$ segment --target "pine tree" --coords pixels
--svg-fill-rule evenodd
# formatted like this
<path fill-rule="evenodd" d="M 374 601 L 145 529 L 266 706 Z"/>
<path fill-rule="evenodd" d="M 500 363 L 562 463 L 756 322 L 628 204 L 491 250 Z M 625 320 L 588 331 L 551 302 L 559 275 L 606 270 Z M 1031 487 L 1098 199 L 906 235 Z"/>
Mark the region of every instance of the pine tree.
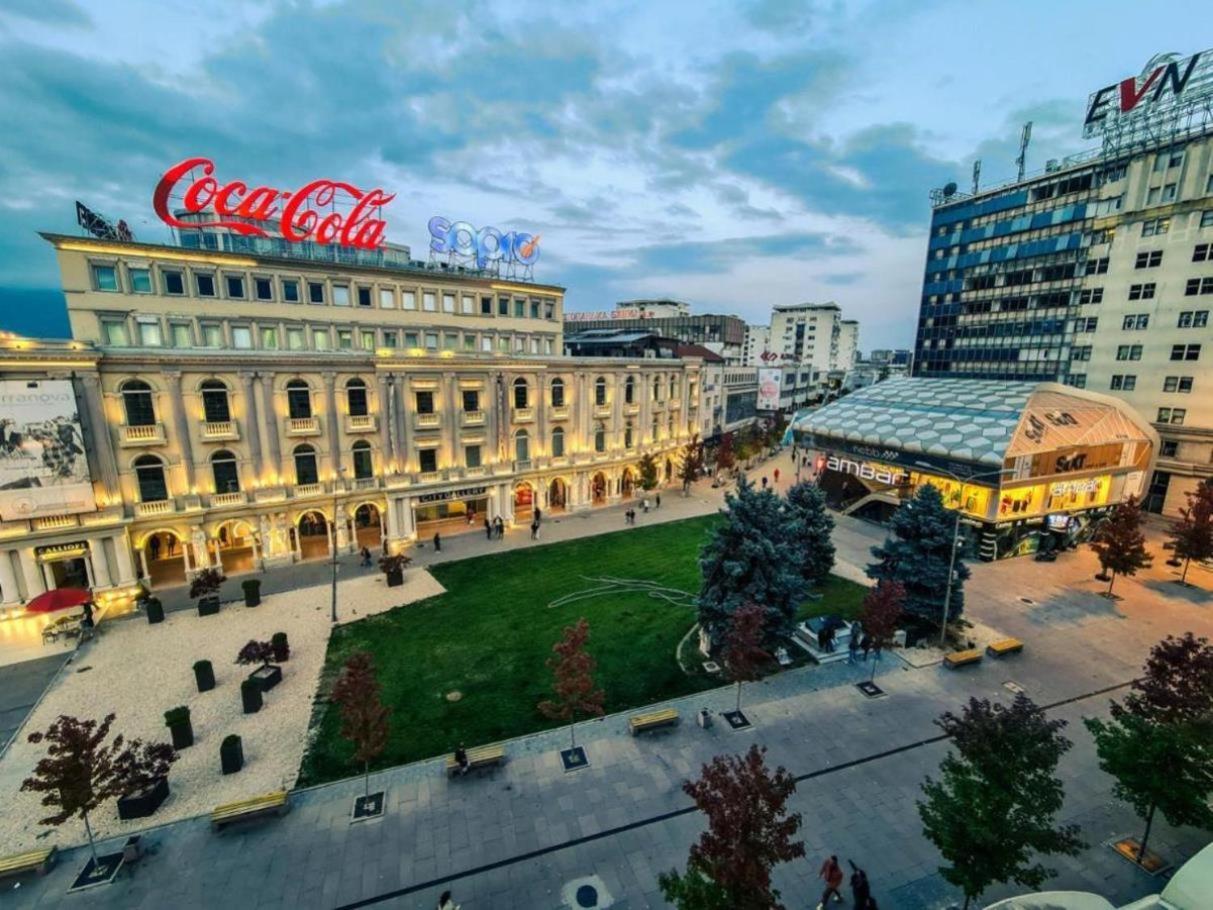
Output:
<path fill-rule="evenodd" d="M 658 481 L 659 467 L 656 458 L 650 453 L 646 453 L 640 457 L 638 464 L 640 483 L 641 488 L 646 491 L 652 490 L 658 486 Z"/>
<path fill-rule="evenodd" d="M 702 582 L 698 598 L 700 624 L 717 646 L 731 624 L 732 614 L 747 601 L 761 604 L 767 613 L 764 625 L 769 641 L 790 634 L 803 588 L 798 556 L 789 539 L 780 499 L 770 490 L 760 491 L 742 477 L 736 493 L 726 493 L 723 521 L 713 529 L 701 550 L 699 560 Z"/>
<path fill-rule="evenodd" d="M 380 686 L 376 677 L 371 654 L 360 650 L 349 657 L 332 691 L 332 701 L 340 706 L 342 719 L 341 735 L 354 746 L 354 761 L 361 763 L 364 771 L 364 793 L 369 796 L 369 765 L 383 750 L 387 744 L 390 710 L 381 703 Z"/>
<path fill-rule="evenodd" d="M 1187 507 L 1179 509 L 1179 520 L 1172 525 L 1169 534 L 1174 544 L 1174 556 L 1183 562 L 1183 570 L 1180 581 L 1186 584 L 1186 574 L 1192 560 L 1202 561 L 1213 558 L 1213 478 L 1207 478 L 1199 484 L 1195 490 L 1187 493 Z"/>
<path fill-rule="evenodd" d="M 585 650 L 590 634 L 588 622 L 583 616 L 575 625 L 566 627 L 561 640 L 553 645 L 554 656 L 547 661 L 547 667 L 553 671 L 555 699 L 541 701 L 537 707 L 546 718 L 568 721 L 570 726 L 571 746 L 576 749 L 574 725 L 578 714 L 602 717 L 605 697 L 603 690 L 596 688 L 593 678 L 596 662 Z"/>
<path fill-rule="evenodd" d="M 894 515 L 890 525 L 893 533 L 882 546 L 872 547 L 872 554 L 879 561 L 868 566 L 866 574 L 875 580 L 900 582 L 905 592 L 902 608 L 908 615 L 921 622 L 938 625 L 941 621 L 949 581 L 948 577 L 955 530 L 956 516 L 944 507 L 942 496 L 936 487 L 925 483 Z M 963 585 L 971 573 L 957 554 L 955 561 L 947 622 L 961 616 L 964 607 Z"/>
<path fill-rule="evenodd" d="M 992 883 L 1009 881 L 1035 888 L 1056 872 L 1035 861 L 1037 854 L 1076 854 L 1082 846 L 1075 826 L 1055 826 L 1054 817 L 1064 802 L 1063 786 L 1055 774 L 1057 763 L 1072 744 L 1059 732 L 1066 722 L 1048 719 L 1042 710 L 1021 693 L 1009 707 L 973 697 L 959 716 L 949 712 L 936 721 L 956 748 L 943 759 L 939 781 L 928 777 L 923 786 L 924 800 L 917 803 L 927 838 L 935 844 L 948 865 L 939 868 L 943 877 L 965 893 L 965 908 Z"/>
<path fill-rule="evenodd" d="M 788 519 L 788 531 L 799 556 L 798 563 L 802 577 L 807 585 L 812 587 L 821 585 L 829 576 L 835 561 L 835 548 L 832 541 L 834 522 L 826 507 L 825 495 L 815 484 L 803 482 L 795 485 L 788 491 L 785 506 Z"/>
<path fill-rule="evenodd" d="M 1096 553 L 1103 571 L 1112 573 L 1106 595 L 1110 597 L 1117 573 L 1133 577 L 1138 570 L 1152 565 L 1152 558 L 1145 550 L 1145 538 L 1142 528 L 1143 515 L 1135 496 L 1115 506 L 1111 513 L 1096 529 L 1089 544 Z"/>

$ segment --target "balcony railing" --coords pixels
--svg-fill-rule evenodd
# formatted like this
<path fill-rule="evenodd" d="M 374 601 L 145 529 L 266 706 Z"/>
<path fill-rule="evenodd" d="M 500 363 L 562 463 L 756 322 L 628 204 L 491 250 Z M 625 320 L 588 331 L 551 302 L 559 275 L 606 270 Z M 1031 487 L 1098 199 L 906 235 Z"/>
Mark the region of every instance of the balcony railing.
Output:
<path fill-rule="evenodd" d="M 218 493 L 211 496 L 210 501 L 211 507 L 222 507 L 243 504 L 247 502 L 247 494 L 241 490 L 236 492 Z"/>
<path fill-rule="evenodd" d="M 512 418 L 513 422 L 518 423 L 529 422 L 534 420 L 534 409 L 530 407 L 523 408 L 512 408 Z"/>
<path fill-rule="evenodd" d="M 202 426 L 202 437 L 209 441 L 232 441 L 240 439 L 237 423 L 233 420 L 225 421 L 205 421 Z"/>
<path fill-rule="evenodd" d="M 374 477 L 366 477 L 364 478 L 355 478 L 353 482 L 354 489 L 360 490 L 375 489 L 378 487 L 378 478 Z"/>
<path fill-rule="evenodd" d="M 417 429 L 429 429 L 441 427 L 441 415 L 436 413 L 416 413 L 414 416 L 414 424 Z"/>
<path fill-rule="evenodd" d="M 300 437 L 320 435 L 321 431 L 319 419 L 314 417 L 296 418 L 286 418 L 286 435 L 289 437 Z"/>
<path fill-rule="evenodd" d="M 607 404 L 595 404 L 593 414 L 594 418 L 609 418 L 611 415 L 611 406 L 608 402 Z"/>
<path fill-rule="evenodd" d="M 76 526 L 78 518 L 74 515 L 56 515 L 37 518 L 33 519 L 33 527 L 35 531 L 45 531 L 68 528 Z"/>
<path fill-rule="evenodd" d="M 306 497 L 324 494 L 324 486 L 320 483 L 313 483 L 311 484 L 299 484 L 294 487 L 295 497 Z"/>
<path fill-rule="evenodd" d="M 488 470 L 483 466 L 469 466 L 464 469 L 464 475 L 468 478 L 474 478 L 486 476 Z"/>
<path fill-rule="evenodd" d="M 623 413 L 626 415 L 635 415 L 639 413 L 640 408 L 639 403 L 633 402 L 631 403 L 624 403 L 623 408 Z"/>
<path fill-rule="evenodd" d="M 533 461 L 529 459 L 524 460 L 515 460 L 513 464 L 515 472 L 531 471 L 535 466 Z"/>
<path fill-rule="evenodd" d="M 442 471 L 430 471 L 426 472 L 418 472 L 417 477 L 417 482 L 422 484 L 427 483 L 435 483 L 440 482 L 444 479 Z"/>
<path fill-rule="evenodd" d="M 142 502 L 135 504 L 135 514 L 139 517 L 143 517 L 168 514 L 173 512 L 175 507 L 173 500 L 168 499 L 158 501 Z"/>
<path fill-rule="evenodd" d="M 568 419 L 570 413 L 570 409 L 568 405 L 553 405 L 550 409 L 550 415 L 552 420 L 564 420 Z"/>
<path fill-rule="evenodd" d="M 672 409 L 681 409 L 682 403 L 681 398 L 671 398 L 669 401 L 669 407 Z"/>
<path fill-rule="evenodd" d="M 377 417 L 374 415 L 350 415 L 346 417 L 346 433 L 351 434 L 373 432 L 377 430 Z"/>
<path fill-rule="evenodd" d="M 166 440 L 163 424 L 158 422 L 153 424 L 136 426 L 126 425 L 122 426 L 121 445 L 125 447 L 160 445 L 165 444 Z"/>
<path fill-rule="evenodd" d="M 476 410 L 472 411 L 465 411 L 461 412 L 461 424 L 464 426 L 480 426 L 484 424 L 485 420 L 485 413 L 481 410 Z"/>

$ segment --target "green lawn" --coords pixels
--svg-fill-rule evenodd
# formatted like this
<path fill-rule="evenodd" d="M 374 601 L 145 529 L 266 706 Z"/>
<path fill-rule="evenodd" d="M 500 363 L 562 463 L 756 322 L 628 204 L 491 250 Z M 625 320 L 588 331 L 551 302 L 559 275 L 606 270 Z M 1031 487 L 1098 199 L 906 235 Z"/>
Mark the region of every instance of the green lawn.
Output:
<path fill-rule="evenodd" d="M 386 702 L 393 710 L 390 740 L 378 766 L 395 765 L 450 752 L 460 741 L 471 747 L 556 726 L 537 711 L 536 704 L 550 694 L 551 673 L 544 664 L 563 628 L 584 615 L 592 627 L 589 650 L 598 663 L 597 680 L 605 691 L 607 712 L 615 712 L 720 685 L 718 679 L 683 674 L 675 659 L 676 646 L 695 622 L 694 609 L 634 592 L 616 592 L 551 609 L 550 601 L 595 586 L 586 576 L 646 579 L 693 594 L 700 583 L 696 557 L 707 530 L 719 518 L 706 517 L 631 529 L 585 539 L 441 564 L 430 569 L 448 593 L 339 628 L 330 641 L 321 691 L 327 692 L 334 676 L 350 653 L 363 648 L 373 653 Z M 323 706 L 319 734 L 304 760 L 300 782 L 309 784 L 351 775 L 350 748 L 340 737 L 338 710 Z M 804 614 L 828 611 L 851 615 L 863 594 L 861 586 L 833 577 L 818 599 L 805 604 Z M 462 693 L 458 702 L 445 698 L 451 692 Z"/>

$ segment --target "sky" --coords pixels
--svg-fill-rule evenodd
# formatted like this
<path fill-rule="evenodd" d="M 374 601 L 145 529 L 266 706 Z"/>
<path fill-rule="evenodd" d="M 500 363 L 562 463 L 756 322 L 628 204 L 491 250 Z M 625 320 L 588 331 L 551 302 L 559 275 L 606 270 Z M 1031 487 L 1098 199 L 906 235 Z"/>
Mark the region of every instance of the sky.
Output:
<path fill-rule="evenodd" d="M 1205 4 L 1020 0 L 1012 3 L 893 0 L 809 3 L 757 0 L 572 3 L 380 0 L 190 3 L 167 0 L 2 0 L 0 24 L 0 328 L 31 335 L 66 334 L 56 261 L 38 229 L 75 233 L 74 200 L 131 225 L 138 239 L 163 242 L 169 234 L 150 209 L 153 188 L 165 169 L 187 156 L 212 157 L 219 178 L 289 189 L 322 176 L 398 193 L 386 213 L 389 237 L 425 259 L 431 215 L 542 235 L 536 280 L 564 285 L 569 311 L 610 309 L 617 300 L 662 296 L 689 301 L 695 312 L 728 312 L 764 324 L 772 305 L 834 301 L 861 324 L 860 349 L 912 346 L 930 214 L 928 192 L 953 180 L 967 188 L 974 159 L 982 159 L 982 186 L 1013 178 L 1021 125 L 1034 122 L 1027 170 L 1091 147 L 1080 130 L 1088 93 L 1139 71 L 1155 52 L 1197 52 L 1213 42 L 1191 30 L 1208 17 Z"/>

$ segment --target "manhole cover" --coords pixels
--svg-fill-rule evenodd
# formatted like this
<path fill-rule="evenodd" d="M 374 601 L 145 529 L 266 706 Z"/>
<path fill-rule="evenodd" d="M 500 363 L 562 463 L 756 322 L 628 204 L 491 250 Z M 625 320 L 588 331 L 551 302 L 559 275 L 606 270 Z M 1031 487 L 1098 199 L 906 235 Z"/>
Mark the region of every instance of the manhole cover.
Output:
<path fill-rule="evenodd" d="M 445 699 L 449 702 L 459 702 L 462 698 L 462 693 L 459 691 L 452 691 L 445 694 Z"/>
<path fill-rule="evenodd" d="M 582 908 L 595 908 L 598 904 L 598 893 L 595 887 L 587 884 L 579 887 L 576 892 L 575 899 L 578 906 Z"/>
<path fill-rule="evenodd" d="M 1029 605 L 1034 605 L 1034 600 L 1026 597 L 1020 597 L 1019 600 L 1023 603 Z"/>

